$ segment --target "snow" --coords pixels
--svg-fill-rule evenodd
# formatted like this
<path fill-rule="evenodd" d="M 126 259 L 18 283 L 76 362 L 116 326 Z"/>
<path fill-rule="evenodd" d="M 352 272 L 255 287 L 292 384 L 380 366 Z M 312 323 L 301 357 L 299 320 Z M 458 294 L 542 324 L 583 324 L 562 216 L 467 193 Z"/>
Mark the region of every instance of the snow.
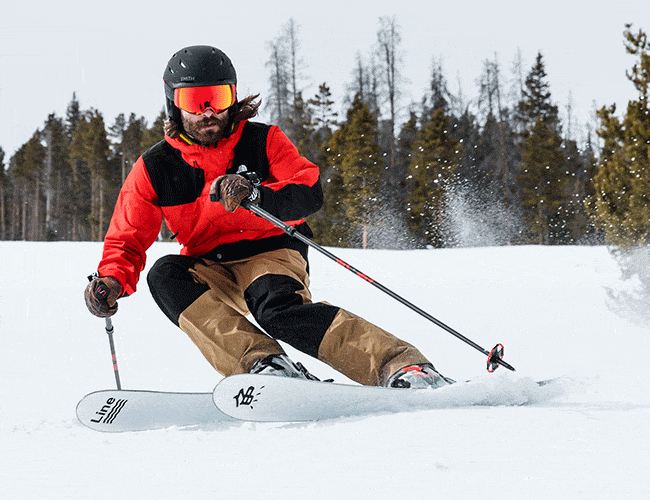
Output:
<path fill-rule="evenodd" d="M 481 405 L 348 418 L 305 424 L 230 424 L 118 434 L 97 433 L 81 425 L 75 418 L 75 403 L 88 392 L 116 387 L 103 321 L 88 314 L 82 297 L 87 275 L 93 272 L 101 255 L 101 244 L 0 242 L 0 490 L 6 499 L 223 498 L 384 499 L 414 496 L 444 499 L 650 498 L 650 390 L 647 358 L 650 347 L 650 294 L 638 277 L 626 274 L 605 247 L 507 247 L 404 251 L 332 249 L 337 255 L 485 348 L 504 343 L 507 361 L 518 370 L 486 374 L 484 356 L 318 253 L 311 253 L 313 299 L 326 300 L 358 313 L 419 347 L 444 374 L 458 380 L 472 379 L 472 392 L 491 394 Z M 123 388 L 207 392 L 220 380 L 188 338 L 158 311 L 143 279 L 138 293 L 122 301 L 113 320 L 119 367 Z M 319 362 L 288 349 L 291 355 L 320 377 L 347 380 Z M 149 265 L 162 255 L 179 252 L 176 243 L 155 243 L 149 253 Z M 530 387 L 530 380 L 560 378 L 552 396 Z"/>

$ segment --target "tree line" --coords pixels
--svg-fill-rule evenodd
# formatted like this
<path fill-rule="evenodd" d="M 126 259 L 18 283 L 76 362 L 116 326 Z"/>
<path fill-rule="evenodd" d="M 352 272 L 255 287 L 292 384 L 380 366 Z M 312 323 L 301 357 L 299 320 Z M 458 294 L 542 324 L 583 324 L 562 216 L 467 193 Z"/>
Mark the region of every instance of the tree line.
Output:
<path fill-rule="evenodd" d="M 450 91 L 441 63 L 433 64 L 429 87 L 419 103 L 410 105 L 402 122 L 401 32 L 395 18 L 380 18 L 376 45 L 365 58 L 359 54 L 344 101 L 345 116 L 339 116 L 326 81 L 310 99 L 303 96 L 299 27 L 292 18 L 267 45 L 269 89 L 264 101 L 271 120 L 284 130 L 303 155 L 319 165 L 325 194 L 324 209 L 309 218 L 316 240 L 325 245 L 370 248 L 402 248 L 518 244 L 609 244 L 618 246 L 647 245 L 650 228 L 650 120 L 648 97 L 650 78 L 650 45 L 644 32 L 625 25 L 624 48 L 637 59 L 627 76 L 638 92 L 638 99 L 630 101 L 621 119 L 614 105 L 598 109 L 598 127 L 580 145 L 572 136 L 571 112 L 564 123 L 552 97 L 543 55 L 538 53 L 532 66 L 526 69 L 518 58 L 509 85 L 497 59 L 485 61 L 478 81 L 478 97 L 470 103 Z M 163 138 L 163 111 L 150 128 L 143 117 L 119 115 L 108 128 L 99 110 L 82 110 L 74 94 L 63 119 L 51 113 L 44 125 L 4 165 L 4 152 L 0 150 L 0 240 L 102 240 L 118 193 L 132 164 L 142 152 Z"/>
<path fill-rule="evenodd" d="M 146 119 L 131 114 L 128 119 L 122 114 L 116 117 L 114 124 L 107 128 L 102 114 L 96 109 L 83 110 L 74 93 L 63 118 L 50 113 L 42 129 L 37 130 L 27 142 L 20 147 L 5 166 L 4 152 L 0 149 L 0 239 L 34 241 L 101 241 L 106 232 L 119 191 L 132 165 L 143 151 L 163 139 L 164 113 L 161 113 L 151 128 L 147 127 Z"/>

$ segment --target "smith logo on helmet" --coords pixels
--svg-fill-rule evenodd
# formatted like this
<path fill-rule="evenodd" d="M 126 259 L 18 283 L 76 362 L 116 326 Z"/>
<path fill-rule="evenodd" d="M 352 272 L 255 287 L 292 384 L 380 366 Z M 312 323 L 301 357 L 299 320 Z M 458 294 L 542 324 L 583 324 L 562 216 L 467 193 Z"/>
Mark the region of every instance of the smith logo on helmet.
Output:
<path fill-rule="evenodd" d="M 186 81 L 190 81 L 190 82 L 195 80 L 195 77 L 193 76 L 183 76 L 179 79 L 184 82 Z"/>

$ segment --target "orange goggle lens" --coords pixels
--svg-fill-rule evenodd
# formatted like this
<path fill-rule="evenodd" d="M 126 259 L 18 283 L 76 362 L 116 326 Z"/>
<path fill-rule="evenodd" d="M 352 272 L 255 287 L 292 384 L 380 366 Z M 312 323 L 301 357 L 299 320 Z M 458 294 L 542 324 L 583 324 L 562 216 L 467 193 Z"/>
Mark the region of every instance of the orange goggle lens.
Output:
<path fill-rule="evenodd" d="M 232 106 L 235 102 L 235 85 L 223 85 L 196 87 L 177 88 L 174 92 L 174 104 L 179 108 L 193 114 L 202 114 L 210 107 L 215 113 L 219 113 Z"/>

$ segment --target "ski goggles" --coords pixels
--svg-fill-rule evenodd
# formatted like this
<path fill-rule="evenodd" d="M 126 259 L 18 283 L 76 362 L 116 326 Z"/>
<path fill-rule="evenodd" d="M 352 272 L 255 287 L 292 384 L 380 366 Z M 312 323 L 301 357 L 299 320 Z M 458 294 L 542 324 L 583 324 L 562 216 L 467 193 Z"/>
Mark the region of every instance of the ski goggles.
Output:
<path fill-rule="evenodd" d="M 179 108 L 193 114 L 200 115 L 210 108 L 216 113 L 219 113 L 230 107 L 235 103 L 236 95 L 235 84 L 229 84 L 227 85 L 221 85 L 194 87 L 175 88 L 174 93 L 174 104 Z"/>

